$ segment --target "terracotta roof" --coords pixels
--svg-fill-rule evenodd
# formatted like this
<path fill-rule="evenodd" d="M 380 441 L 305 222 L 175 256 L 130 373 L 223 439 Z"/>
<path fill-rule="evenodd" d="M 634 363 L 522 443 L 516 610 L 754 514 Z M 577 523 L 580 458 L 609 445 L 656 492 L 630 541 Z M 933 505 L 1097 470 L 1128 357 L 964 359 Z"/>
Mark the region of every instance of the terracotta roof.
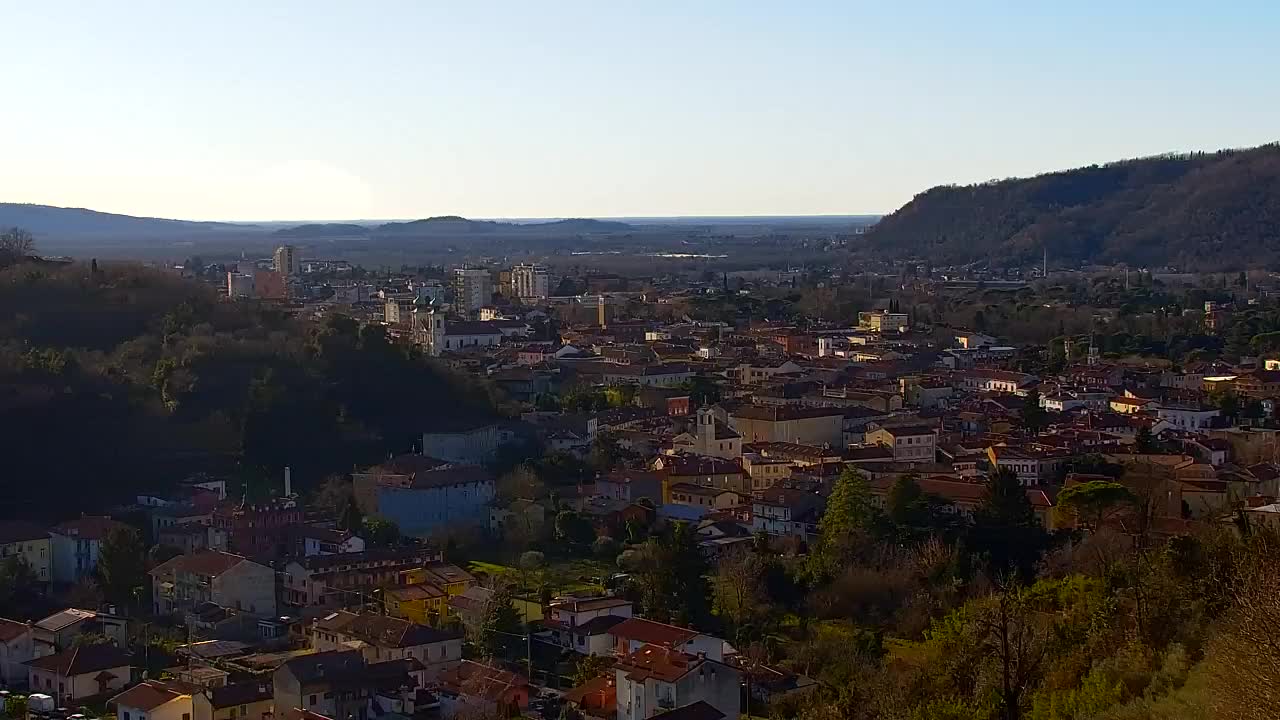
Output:
<path fill-rule="evenodd" d="M 737 494 L 735 491 L 723 488 L 708 487 L 689 483 L 676 483 L 669 488 L 673 492 L 680 492 L 692 495 L 708 497 L 717 497 L 723 494 Z"/>
<path fill-rule="evenodd" d="M 511 692 L 529 685 L 528 680 L 520 674 L 487 665 L 470 660 L 463 660 L 457 667 L 447 670 L 439 676 L 438 682 L 445 688 L 460 695 L 486 698 L 493 701 L 509 700 Z"/>
<path fill-rule="evenodd" d="M 461 582 L 475 582 L 475 577 L 470 573 L 456 565 L 441 561 L 428 563 L 425 567 L 426 571 L 440 582 L 446 584 L 451 584 Z"/>
<path fill-rule="evenodd" d="M 882 427 L 878 429 L 895 437 L 920 436 L 936 434 L 937 428 L 933 426 L 915 425 L 908 425 L 904 426 L 898 426 Z"/>
<path fill-rule="evenodd" d="M 202 576 L 215 577 L 224 573 L 242 563 L 248 561 L 245 557 L 213 550 L 207 550 L 188 555 L 181 555 L 174 557 L 151 570 L 150 575 L 159 576 L 169 573 L 189 573 Z"/>
<path fill-rule="evenodd" d="M 614 717 L 616 713 L 617 697 L 614 674 L 610 672 L 604 675 L 599 676 L 567 691 L 563 696 L 564 701 L 576 705 L 582 713 L 595 717 Z"/>
<path fill-rule="evenodd" d="M 53 528 L 54 532 L 66 536 L 76 537 L 82 539 L 100 540 L 113 530 L 126 529 L 130 526 L 105 516 L 85 516 L 78 519 L 63 522 Z"/>
<path fill-rule="evenodd" d="M 733 474 L 743 474 L 744 472 L 741 466 L 730 460 L 708 456 L 692 455 L 679 455 L 672 458 L 663 459 L 670 476 L 691 476 Z"/>
<path fill-rule="evenodd" d="M 581 612 L 626 606 L 630 606 L 631 602 L 623 598 L 617 597 L 599 597 L 597 598 L 569 598 L 553 601 L 549 606 L 553 608 L 563 609 L 573 612 Z"/>
<path fill-rule="evenodd" d="M 158 682 L 145 681 L 111 698 L 109 702 L 118 706 L 133 708 L 149 712 L 163 705 L 186 695 L 186 693 L 179 692 Z"/>
<path fill-rule="evenodd" d="M 629 618 L 610 630 L 610 634 L 616 637 L 658 646 L 673 648 L 688 642 L 701 634 L 694 630 L 640 618 Z"/>
<path fill-rule="evenodd" d="M 129 656 L 113 645 L 105 644 L 76 646 L 52 655 L 37 658 L 26 663 L 30 667 L 67 677 L 91 673 L 129 666 L 130 662 Z"/>
<path fill-rule="evenodd" d="M 226 685 L 210 689 L 205 692 L 213 708 L 220 709 L 270 700 L 273 698 L 273 688 L 270 682 L 245 682 Z"/>
<path fill-rule="evenodd" d="M 20 622 L 3 618 L 0 618 L 0 642 L 9 642 L 17 638 L 31 630 L 31 626 L 25 623 Z"/>
<path fill-rule="evenodd" d="M 806 407 L 791 405 L 747 405 L 729 411 L 730 417 L 773 422 L 779 422 L 826 417 L 843 417 L 844 410 L 837 408 Z"/>
<path fill-rule="evenodd" d="M 403 619 L 378 615 L 359 615 L 344 611 L 339 611 L 330 614 L 316 621 L 316 627 L 332 632 L 345 634 L 379 647 L 402 648 L 459 639 L 461 635 L 417 624 Z"/>
<path fill-rule="evenodd" d="M 49 534 L 46 529 L 34 523 L 21 521 L 0 522 L 0 545 L 44 539 L 48 539 Z"/>
<path fill-rule="evenodd" d="M 700 700 L 693 703 L 654 715 L 649 720 L 720 720 L 726 717 L 725 714 L 705 701 Z"/>
<path fill-rule="evenodd" d="M 642 682 L 652 677 L 667 682 L 676 682 L 706 660 L 664 647 L 653 645 L 645 645 L 636 651 L 621 657 L 616 662 L 615 667 L 625 673 L 630 680 Z"/>
<path fill-rule="evenodd" d="M 420 583 L 417 584 L 399 587 L 388 588 L 384 591 L 384 595 L 394 599 L 399 602 L 407 602 L 444 597 L 447 593 L 431 583 Z"/>

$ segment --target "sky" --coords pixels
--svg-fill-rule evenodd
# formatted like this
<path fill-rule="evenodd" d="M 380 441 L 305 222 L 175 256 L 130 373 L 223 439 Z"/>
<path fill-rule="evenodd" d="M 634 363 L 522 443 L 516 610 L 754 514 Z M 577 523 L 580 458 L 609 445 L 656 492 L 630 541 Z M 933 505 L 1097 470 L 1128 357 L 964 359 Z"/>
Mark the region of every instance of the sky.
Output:
<path fill-rule="evenodd" d="M 390 219 L 452 214 L 474 217 L 590 217 L 888 213 L 935 184 L 976 182 L 1164 152 L 1250 146 L 1280 140 L 1280 3 L 1131 0 L 913 1 L 599 0 L 588 1 L 265 0 L 81 2 L 0 0 L 0 201 L 40 203 L 150 216 L 225 220 Z"/>

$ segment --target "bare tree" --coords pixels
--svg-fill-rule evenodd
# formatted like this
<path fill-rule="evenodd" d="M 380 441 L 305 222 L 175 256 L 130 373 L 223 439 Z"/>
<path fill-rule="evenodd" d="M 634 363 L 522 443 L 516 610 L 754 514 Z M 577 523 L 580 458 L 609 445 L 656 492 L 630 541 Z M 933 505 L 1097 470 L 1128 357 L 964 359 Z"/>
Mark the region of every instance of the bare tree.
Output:
<path fill-rule="evenodd" d="M 994 604 L 977 621 L 983 633 L 986 647 L 998 664 L 1000 685 L 998 689 L 1004 720 L 1019 720 L 1027 691 L 1034 687 L 1042 674 L 1050 640 L 1049 623 L 1028 601 L 1024 589 L 1008 579 L 996 580 L 997 594 Z"/>
<path fill-rule="evenodd" d="M 1232 589 L 1233 607 L 1224 621 L 1222 631 L 1210 646 L 1209 656 L 1211 700 L 1216 716 L 1253 720 L 1280 717 L 1280 562 L 1276 558 L 1276 547 L 1272 541 L 1259 543 L 1252 556 L 1245 560 L 1239 581 Z"/>
<path fill-rule="evenodd" d="M 14 227 L 0 234 L 0 262 L 12 262 L 23 258 L 33 253 L 34 249 L 34 236 L 28 231 L 22 228 Z"/>

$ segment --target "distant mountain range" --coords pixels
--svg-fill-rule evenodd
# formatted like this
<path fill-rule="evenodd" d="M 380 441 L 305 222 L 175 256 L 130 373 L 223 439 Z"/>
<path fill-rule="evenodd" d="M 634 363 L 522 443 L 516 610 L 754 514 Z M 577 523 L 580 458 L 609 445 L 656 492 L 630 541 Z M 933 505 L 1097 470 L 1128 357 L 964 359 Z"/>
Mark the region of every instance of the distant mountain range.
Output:
<path fill-rule="evenodd" d="M 1280 145 L 1274 144 L 1246 150 L 1152 157 L 976 185 L 934 187 L 880 221 L 865 236 L 871 250 L 885 255 L 918 258 L 936 265 L 978 263 L 1006 266 L 1038 264 L 1046 250 L 1051 264 L 1090 262 L 1152 266 L 1172 264 L 1183 268 L 1232 269 L 1280 261 Z"/>
<path fill-rule="evenodd" d="M 0 203 L 0 227 L 23 227 L 38 236 L 95 235 L 168 236 L 178 233 L 231 231 L 240 232 L 254 229 L 258 226 L 217 222 L 203 222 L 142 217 L 102 212 L 79 208 L 67 208 L 32 204 Z"/>
<path fill-rule="evenodd" d="M 39 237 L 66 238 L 92 236 L 129 236 L 137 238 L 172 238 L 203 234 L 226 233 L 239 235 L 266 234 L 282 239 L 295 240 L 358 237 L 462 237 L 481 234 L 486 235 L 550 236 L 631 231 L 635 227 L 627 223 L 587 219 L 570 219 L 541 222 L 509 222 L 467 219 L 457 216 L 444 216 L 404 222 L 392 222 L 374 226 L 346 223 L 312 223 L 276 229 L 253 224 L 217 222 L 202 222 L 142 217 L 100 212 L 86 209 L 10 203 L 0 203 L 0 227 L 23 227 Z"/>

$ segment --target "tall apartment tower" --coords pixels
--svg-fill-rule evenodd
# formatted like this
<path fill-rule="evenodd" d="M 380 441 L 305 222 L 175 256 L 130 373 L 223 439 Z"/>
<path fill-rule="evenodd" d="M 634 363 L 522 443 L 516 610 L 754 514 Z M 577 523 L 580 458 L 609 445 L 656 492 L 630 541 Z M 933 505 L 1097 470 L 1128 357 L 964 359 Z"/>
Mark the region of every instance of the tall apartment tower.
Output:
<path fill-rule="evenodd" d="M 549 294 L 549 274 L 546 267 L 538 264 L 520 264 L 511 269 L 511 279 L 512 291 L 515 297 L 523 300 L 530 299 L 545 299 Z"/>
<path fill-rule="evenodd" d="M 300 261 L 295 248 L 290 245 L 282 245 L 274 250 L 273 261 L 273 269 L 277 272 L 287 277 L 300 274 Z"/>
<path fill-rule="evenodd" d="M 493 292 L 492 278 L 488 269 L 480 268 L 459 268 L 454 270 L 454 290 L 457 309 L 468 314 L 473 313 L 492 302 Z"/>

